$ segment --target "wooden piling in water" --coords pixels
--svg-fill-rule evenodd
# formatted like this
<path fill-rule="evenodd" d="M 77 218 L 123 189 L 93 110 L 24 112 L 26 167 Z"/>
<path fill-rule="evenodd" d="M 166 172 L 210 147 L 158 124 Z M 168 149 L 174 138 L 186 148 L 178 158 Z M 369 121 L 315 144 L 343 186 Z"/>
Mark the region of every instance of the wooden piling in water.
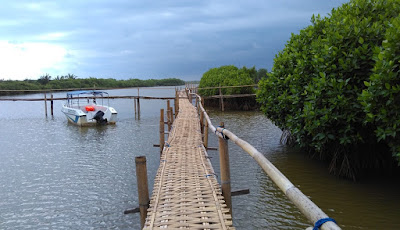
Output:
<path fill-rule="evenodd" d="M 54 115 L 53 110 L 53 94 L 51 94 L 51 116 L 53 116 Z"/>
<path fill-rule="evenodd" d="M 134 103 L 134 108 L 135 116 L 137 114 L 137 110 L 136 99 L 133 99 Z"/>
<path fill-rule="evenodd" d="M 164 125 L 164 109 L 161 109 L 160 112 L 160 125 L 159 129 L 160 135 L 160 158 L 164 147 L 165 137 L 164 131 L 165 133 L 164 127 L 165 123 Z"/>
<path fill-rule="evenodd" d="M 138 188 L 138 192 L 139 204 L 140 212 L 141 230 L 144 226 L 147 214 L 147 210 L 149 206 L 150 201 L 149 197 L 148 184 L 147 176 L 146 157 L 144 156 L 139 156 L 135 158 L 136 170 L 137 184 Z"/>
<path fill-rule="evenodd" d="M 138 116 L 140 116 L 140 100 L 138 96 L 137 101 L 137 108 Z"/>
<path fill-rule="evenodd" d="M 219 137 L 219 151 L 220 159 L 221 187 L 224 198 L 226 203 L 229 208 L 230 212 L 231 215 L 232 213 L 232 208 L 231 193 L 230 172 L 229 157 L 228 148 L 228 144 L 226 139 Z M 224 128 L 224 122 L 221 122 L 220 125 L 221 128 Z"/>
<path fill-rule="evenodd" d="M 45 110 L 45 115 L 47 118 L 47 97 L 46 92 L 44 92 L 44 96 Z"/>

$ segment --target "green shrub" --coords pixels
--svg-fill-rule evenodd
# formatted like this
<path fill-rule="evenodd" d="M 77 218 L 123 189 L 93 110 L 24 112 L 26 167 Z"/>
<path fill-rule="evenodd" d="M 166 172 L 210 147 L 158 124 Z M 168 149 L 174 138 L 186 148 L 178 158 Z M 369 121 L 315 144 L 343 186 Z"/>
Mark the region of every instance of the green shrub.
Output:
<path fill-rule="evenodd" d="M 254 84 L 253 80 L 250 75 L 253 69 L 248 69 L 244 66 L 241 70 L 232 65 L 227 66 L 222 66 L 217 68 L 213 68 L 204 73 L 200 81 L 199 88 L 213 87 L 224 86 L 231 86 L 250 85 Z M 243 88 L 225 88 L 221 90 L 224 95 L 253 93 L 253 87 Z M 219 89 L 207 89 L 201 90 L 200 88 L 199 93 L 203 96 L 210 96 L 219 94 Z"/>
<path fill-rule="evenodd" d="M 262 110 L 277 126 L 285 130 L 289 130 L 298 144 L 313 154 L 330 161 L 330 171 L 336 174 L 349 177 L 354 179 L 360 169 L 384 165 L 387 160 L 376 152 L 386 152 L 385 146 L 380 145 L 372 134 L 373 126 L 365 123 L 365 114 L 361 103 L 358 98 L 366 87 L 363 81 L 368 81 L 375 63 L 373 56 L 376 48 L 381 46 L 385 33 L 390 21 L 400 14 L 400 2 L 395 0 L 353 0 L 332 11 L 329 17 L 312 17 L 312 25 L 300 31 L 298 35 L 293 35 L 283 50 L 276 56 L 272 71 L 266 79 L 260 81 L 257 96 L 258 102 L 262 104 Z"/>
<path fill-rule="evenodd" d="M 367 122 L 374 124 L 376 126 L 375 133 L 379 141 L 387 143 L 391 148 L 392 154 L 400 160 L 400 81 L 400 15 L 390 24 L 386 32 L 385 39 L 382 44 L 382 48 L 377 48 L 375 57 L 376 63 L 369 81 L 364 83 L 368 88 L 364 90 L 360 98 L 365 109 Z"/>

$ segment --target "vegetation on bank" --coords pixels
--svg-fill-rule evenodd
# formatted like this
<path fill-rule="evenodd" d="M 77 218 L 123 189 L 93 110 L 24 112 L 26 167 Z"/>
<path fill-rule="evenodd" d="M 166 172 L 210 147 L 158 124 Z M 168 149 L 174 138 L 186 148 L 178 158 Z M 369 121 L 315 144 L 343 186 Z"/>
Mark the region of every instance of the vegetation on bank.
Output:
<path fill-rule="evenodd" d="M 264 79 L 260 81 L 257 99 L 262 106 L 263 112 L 281 129 L 291 133 L 292 139 L 314 156 L 330 162 L 329 170 L 335 174 L 354 179 L 365 169 L 376 168 L 391 168 L 395 158 L 400 161 L 400 118 L 400 81 L 399 77 L 400 39 L 400 2 L 396 0 L 352 0 L 333 10 L 328 18 L 312 17 L 312 25 L 302 30 L 297 34 L 293 34 L 283 50 L 275 58 L 272 72 Z"/>
<path fill-rule="evenodd" d="M 227 88 L 221 88 L 221 93 L 224 95 L 249 94 L 254 94 L 255 90 L 254 85 L 258 83 L 259 80 L 266 76 L 267 70 L 263 69 L 256 70 L 255 67 L 250 68 L 244 67 L 240 69 L 232 65 L 222 66 L 217 68 L 213 68 L 204 73 L 199 84 L 199 94 L 206 97 L 220 94 L 219 88 L 214 87 L 233 86 L 241 86 L 250 85 L 249 87 Z M 254 97 L 237 97 L 233 98 L 228 98 L 224 99 L 224 109 L 243 110 L 251 110 L 259 108 L 258 104 L 254 99 Z M 220 107 L 220 99 L 209 99 L 205 101 L 205 105 L 212 107 Z M 208 88 L 215 88 L 213 89 L 206 89 Z"/>
<path fill-rule="evenodd" d="M 266 76 L 267 70 L 265 69 L 256 70 L 255 67 L 249 68 L 244 67 L 240 69 L 232 65 L 222 66 L 217 68 L 213 68 L 204 73 L 200 81 L 199 86 L 199 94 L 203 96 L 210 96 L 219 94 L 219 89 L 200 89 L 203 88 L 211 87 L 228 86 L 232 86 L 253 85 L 258 83 L 261 78 Z M 255 91 L 252 86 L 245 88 L 223 88 L 221 92 L 225 95 L 254 93 Z"/>
<path fill-rule="evenodd" d="M 25 80 L 21 81 L 13 80 L 0 80 L 0 90 L 32 90 L 55 89 L 85 88 L 118 88 L 141 87 L 168 86 L 174 86 L 183 85 L 186 83 L 182 80 L 174 78 L 162 79 L 154 79 L 142 80 L 138 79 L 118 80 L 111 78 L 106 79 L 96 78 L 78 78 L 74 74 L 69 74 L 65 76 L 58 76 L 53 79 L 50 75 L 46 74 L 47 75 L 42 76 L 37 80 Z"/>

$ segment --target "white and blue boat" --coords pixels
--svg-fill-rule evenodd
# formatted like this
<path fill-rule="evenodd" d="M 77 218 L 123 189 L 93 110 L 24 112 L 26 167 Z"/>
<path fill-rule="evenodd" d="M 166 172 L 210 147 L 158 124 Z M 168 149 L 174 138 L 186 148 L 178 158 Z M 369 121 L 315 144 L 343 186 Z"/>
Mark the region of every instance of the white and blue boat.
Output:
<path fill-rule="evenodd" d="M 88 126 L 97 125 L 114 124 L 116 123 L 117 115 L 117 111 L 113 108 L 109 106 L 109 96 L 107 92 L 99 91 L 73 91 L 67 93 L 67 99 L 66 103 L 62 106 L 62 112 L 66 115 L 68 122 L 80 126 Z M 104 102 L 106 102 L 106 106 Z"/>

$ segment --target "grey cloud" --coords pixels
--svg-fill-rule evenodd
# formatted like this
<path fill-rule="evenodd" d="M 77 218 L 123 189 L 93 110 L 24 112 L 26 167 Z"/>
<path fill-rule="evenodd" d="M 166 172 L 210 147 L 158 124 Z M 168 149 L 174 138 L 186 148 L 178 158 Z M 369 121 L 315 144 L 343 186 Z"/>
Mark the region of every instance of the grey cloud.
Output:
<path fill-rule="evenodd" d="M 259 68 L 271 68 L 275 54 L 282 48 L 292 32 L 296 32 L 308 25 L 312 14 L 320 13 L 326 15 L 332 7 L 336 7 L 345 1 L 296 0 L 272 1 L 247 0 L 243 1 L 171 1 L 173 0 L 151 2 L 122 0 L 108 1 L 38 1 L 34 2 L 23 1 L 6 1 L 0 9 L 0 40 L 19 42 L 44 42 L 63 46 L 67 51 L 63 69 L 82 77 L 95 76 L 122 77 L 170 77 L 174 75 L 186 78 L 200 78 L 202 73 L 213 67 L 228 64 L 243 66 L 255 66 Z M 67 74 L 53 72 L 54 75 Z"/>

